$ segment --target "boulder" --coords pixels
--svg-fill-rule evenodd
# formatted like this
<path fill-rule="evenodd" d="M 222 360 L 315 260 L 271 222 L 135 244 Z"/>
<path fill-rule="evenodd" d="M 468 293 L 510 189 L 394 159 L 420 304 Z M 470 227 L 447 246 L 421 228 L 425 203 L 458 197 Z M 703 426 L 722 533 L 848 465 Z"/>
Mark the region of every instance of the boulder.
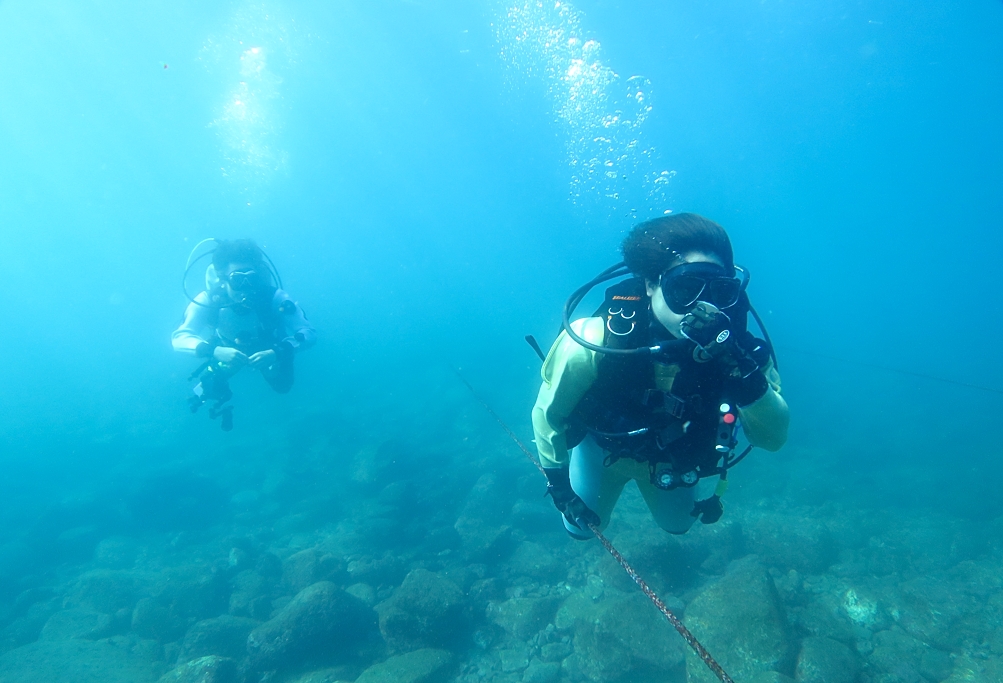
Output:
<path fill-rule="evenodd" d="M 601 602 L 592 603 L 591 599 L 568 599 L 563 607 L 558 628 L 570 626 L 574 629 L 574 652 L 566 661 L 569 668 L 581 673 L 586 679 L 597 682 L 635 680 L 640 678 L 667 679 L 680 675 L 684 662 L 683 643 L 674 630 L 642 594 L 636 592 L 620 596 L 607 594 Z"/>
<path fill-rule="evenodd" d="M 947 678 L 940 683 L 998 683 L 1003 680 L 1003 658 L 989 657 L 985 659 L 975 658 L 965 655 L 958 658 L 955 662 L 952 674 Z"/>
<path fill-rule="evenodd" d="M 827 637 L 809 636 L 803 640 L 797 664 L 795 676 L 797 683 L 854 683 L 860 670 L 860 663 L 858 655 L 843 644 Z"/>
<path fill-rule="evenodd" d="M 405 652 L 424 647 L 443 647 L 456 643 L 465 631 L 466 621 L 464 597 L 462 591 L 452 582 L 424 569 L 416 569 L 408 574 L 401 585 L 389 599 L 377 605 L 380 631 L 393 652 Z"/>
<path fill-rule="evenodd" d="M 554 556 L 553 551 L 536 542 L 524 541 L 518 545 L 512 555 L 504 565 L 511 577 L 523 577 L 543 581 L 553 581 L 557 579 L 563 579 L 567 574 L 567 567 Z"/>
<path fill-rule="evenodd" d="M 501 666 L 502 672 L 509 673 L 522 671 L 527 668 L 530 662 L 530 654 L 528 649 L 525 644 L 515 642 L 514 646 L 505 648 L 497 651 Z"/>
<path fill-rule="evenodd" d="M 280 669 L 289 664 L 315 660 L 332 661 L 350 659 L 360 645 L 368 641 L 376 626 L 375 616 L 371 608 L 329 582 L 319 582 L 302 590 L 273 618 L 253 630 L 247 638 L 247 649 L 252 667 L 258 670 Z"/>
<path fill-rule="evenodd" d="M 140 637 L 157 640 L 161 642 L 169 642 L 175 640 L 183 634 L 188 623 L 171 612 L 170 608 L 153 598 L 142 598 L 136 604 L 132 611 L 131 622 L 131 631 Z"/>
<path fill-rule="evenodd" d="M 523 674 L 522 683 L 553 683 L 559 678 L 561 667 L 560 662 L 544 662 L 539 659 L 534 658 L 529 664 Z"/>
<path fill-rule="evenodd" d="M 247 639 L 252 630 L 258 626 L 259 622 L 248 618 L 224 615 L 198 622 L 188 630 L 180 644 L 178 662 L 185 662 L 213 655 L 224 658 L 239 660 L 246 656 Z"/>
<path fill-rule="evenodd" d="M 447 679 L 453 660 L 453 655 L 447 651 L 436 649 L 420 649 L 409 653 L 392 657 L 385 661 L 368 668 L 356 679 L 355 683 L 438 683 Z"/>
<path fill-rule="evenodd" d="M 460 537 L 464 549 L 471 558 L 482 560 L 489 558 L 495 560 L 507 550 L 511 536 L 511 527 L 498 521 L 504 516 L 508 501 L 500 492 L 496 475 L 492 473 L 486 473 L 479 478 L 469 493 L 464 507 L 453 526 Z"/>
<path fill-rule="evenodd" d="M 343 683 L 355 677 L 341 667 L 335 668 L 327 668 L 311 671 L 297 678 L 289 683 Z"/>
<path fill-rule="evenodd" d="M 748 550 L 758 555 L 765 564 L 778 568 L 785 572 L 792 568 L 802 573 L 820 574 L 837 560 L 838 548 L 823 519 L 817 518 L 807 511 L 790 511 L 750 510 L 743 515 L 742 524 Z"/>
<path fill-rule="evenodd" d="M 793 653 L 784 610 L 770 575 L 754 555 L 734 562 L 727 574 L 705 588 L 687 607 L 685 623 L 695 636 L 735 680 L 748 680 L 762 672 L 777 671 L 786 675 L 794 673 Z M 716 677 L 694 653 L 687 652 L 687 676 L 689 683 L 715 683 Z"/>
<path fill-rule="evenodd" d="M 952 668 L 951 657 L 945 652 L 937 650 L 896 628 L 877 632 L 873 639 L 873 649 L 867 657 L 868 667 L 877 673 L 900 678 L 904 680 L 917 680 L 921 677 L 934 681 L 939 681 L 950 675 Z"/>
<path fill-rule="evenodd" d="M 768 672 L 761 672 L 752 678 L 748 683 L 795 683 L 794 679 L 777 672 L 770 671 Z"/>
<path fill-rule="evenodd" d="M 573 649 L 570 643 L 558 641 L 552 643 L 548 643 L 541 646 L 539 656 L 542 661 L 550 663 L 553 662 L 559 663 L 571 654 Z"/>
<path fill-rule="evenodd" d="M 510 599 L 502 602 L 490 603 L 486 611 L 488 618 L 514 637 L 521 640 L 527 640 L 548 624 L 553 618 L 560 600 L 556 597 L 530 598 L 524 597 Z"/>
<path fill-rule="evenodd" d="M 24 614 L 5 626 L 0 632 L 0 652 L 5 652 L 27 644 L 38 639 L 43 628 L 50 618 L 59 610 L 55 600 L 42 600 L 28 604 Z"/>
<path fill-rule="evenodd" d="M 959 590 L 954 583 L 941 577 L 931 576 L 919 576 L 900 585 L 889 598 L 897 615 L 896 623 L 912 636 L 941 650 L 950 651 L 960 649 L 965 641 L 980 642 L 984 636 L 985 624 L 995 621 L 995 616 L 985 612 L 985 601 Z"/>
<path fill-rule="evenodd" d="M 67 607 L 80 607 L 112 615 L 119 609 L 132 609 L 140 598 L 151 594 L 154 582 L 151 577 L 143 573 L 125 570 L 100 569 L 86 572 L 78 576 L 68 590 L 65 602 Z"/>
<path fill-rule="evenodd" d="M 652 526 L 639 529 L 630 529 L 617 534 L 613 542 L 650 586 L 660 593 L 680 592 L 696 584 L 697 572 L 706 555 L 694 544 L 684 544 L 679 537 Z M 598 565 L 603 582 L 625 592 L 637 589 L 630 577 L 608 553 Z"/>
<path fill-rule="evenodd" d="M 159 679 L 158 683 L 238 683 L 238 669 L 236 663 L 233 659 L 211 655 L 189 661 L 165 674 Z"/>
<path fill-rule="evenodd" d="M 154 657 L 155 650 L 134 641 L 116 638 L 94 641 L 78 639 L 47 641 L 40 641 L 15 649 L 0 656 L 0 680 L 6 683 L 152 683 L 158 679 L 164 668 L 163 663 Z"/>
<path fill-rule="evenodd" d="M 247 617 L 261 620 L 266 619 L 270 616 L 271 606 L 271 595 L 269 582 L 259 572 L 252 570 L 245 570 L 238 573 L 231 581 L 231 591 L 228 603 L 228 611 L 232 616 Z"/>
<path fill-rule="evenodd" d="M 286 558 L 282 564 L 282 580 L 285 585 L 297 592 L 318 581 L 329 580 L 340 570 L 344 569 L 342 562 L 333 555 L 324 553 L 315 548 L 308 548 Z"/>
<path fill-rule="evenodd" d="M 214 569 L 198 566 L 185 566 L 166 573 L 154 594 L 155 598 L 163 605 L 167 607 L 172 617 L 186 626 L 199 620 L 214 617 L 227 611 L 230 589 L 225 574 Z"/>
<path fill-rule="evenodd" d="M 90 639 L 97 639 L 109 635 L 113 626 L 113 618 L 109 615 L 94 611 L 74 608 L 57 612 L 50 617 L 43 627 L 39 639 L 44 640 L 61 640 L 77 638 Z"/>
<path fill-rule="evenodd" d="M 97 544 L 94 550 L 94 561 L 97 566 L 108 569 L 129 569 L 133 567 L 139 552 L 136 541 L 130 538 L 116 536 L 104 539 Z"/>
<path fill-rule="evenodd" d="M 372 606 L 377 602 L 376 590 L 368 584 L 359 582 L 351 585 L 345 589 L 347 593 L 356 597 L 366 604 Z"/>

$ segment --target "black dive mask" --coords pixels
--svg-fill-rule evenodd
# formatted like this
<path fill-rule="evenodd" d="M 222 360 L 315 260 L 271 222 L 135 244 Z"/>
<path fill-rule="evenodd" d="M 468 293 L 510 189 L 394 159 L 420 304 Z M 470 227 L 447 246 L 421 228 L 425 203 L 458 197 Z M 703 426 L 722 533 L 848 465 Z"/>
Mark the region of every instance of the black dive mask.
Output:
<path fill-rule="evenodd" d="M 659 279 L 662 295 L 668 307 L 676 314 L 683 315 L 690 312 L 697 302 L 702 301 L 709 303 L 720 309 L 725 309 L 735 306 L 748 283 L 748 274 L 738 266 L 732 271 L 715 263 L 698 262 L 686 263 L 663 272 Z"/>

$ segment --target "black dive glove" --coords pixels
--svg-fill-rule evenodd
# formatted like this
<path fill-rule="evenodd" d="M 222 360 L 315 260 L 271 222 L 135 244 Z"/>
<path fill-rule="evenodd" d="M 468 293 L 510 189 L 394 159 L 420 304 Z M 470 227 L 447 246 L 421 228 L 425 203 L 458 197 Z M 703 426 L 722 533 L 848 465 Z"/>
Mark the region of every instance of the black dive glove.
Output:
<path fill-rule="evenodd" d="M 694 353 L 695 359 L 702 362 L 717 361 L 727 366 L 732 376 L 746 378 L 754 374 L 769 361 L 770 353 L 766 343 L 759 340 L 746 330 L 739 332 L 732 330 L 732 321 L 727 315 L 711 304 L 700 302 L 688 313 L 684 316 L 680 324 L 681 333 L 699 346 Z"/>
<path fill-rule="evenodd" d="M 564 467 L 555 467 L 553 468 L 543 468 L 548 480 L 548 492 L 557 508 L 572 525 L 584 531 L 588 530 L 590 525 L 600 526 L 600 517 L 587 506 L 572 488 L 568 469 Z"/>
<path fill-rule="evenodd" d="M 765 395 L 769 386 L 768 382 L 762 371 L 756 370 L 746 377 L 729 379 L 726 392 L 740 409 L 748 406 L 757 401 Z"/>
<path fill-rule="evenodd" d="M 712 524 L 718 521 L 723 514 L 723 504 L 719 495 L 715 494 L 709 498 L 695 503 L 694 508 L 691 512 L 691 516 L 699 518 L 703 524 Z"/>

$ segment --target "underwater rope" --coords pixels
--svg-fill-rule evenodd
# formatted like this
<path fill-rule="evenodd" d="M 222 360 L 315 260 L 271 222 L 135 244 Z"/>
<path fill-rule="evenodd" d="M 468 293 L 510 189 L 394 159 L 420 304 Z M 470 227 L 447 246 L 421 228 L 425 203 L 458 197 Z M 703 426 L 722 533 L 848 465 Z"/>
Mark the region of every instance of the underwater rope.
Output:
<path fill-rule="evenodd" d="M 654 591 L 596 526 L 590 524 L 588 527 L 604 547 L 620 565 L 651 602 L 682 637 L 697 655 L 722 683 L 734 683 L 733 679 L 729 676 L 678 617 L 669 609 Z M 476 401 L 482 405 L 535 467 L 545 476 L 544 468 L 519 438 L 486 402 L 477 393 L 472 386 L 463 376 L 459 370 L 455 370 L 456 375 L 467 388 Z"/>

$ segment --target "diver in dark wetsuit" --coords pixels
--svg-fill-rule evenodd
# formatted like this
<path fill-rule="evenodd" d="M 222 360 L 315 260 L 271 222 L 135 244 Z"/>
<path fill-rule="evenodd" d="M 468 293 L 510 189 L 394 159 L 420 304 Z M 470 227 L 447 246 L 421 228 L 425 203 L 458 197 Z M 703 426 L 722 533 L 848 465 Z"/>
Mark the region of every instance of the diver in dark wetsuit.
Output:
<path fill-rule="evenodd" d="M 684 534 L 697 519 L 710 524 L 720 519 L 728 469 L 744 457 L 733 453 L 740 430 L 751 445 L 776 452 L 786 442 L 789 417 L 771 344 L 747 331 L 747 315 L 759 320 L 747 296 L 748 272 L 734 264 L 731 243 L 722 226 L 695 214 L 676 214 L 637 225 L 622 243 L 624 262 L 609 269 L 573 294 L 565 309 L 565 328 L 544 360 L 540 390 L 532 415 L 536 443 L 555 505 L 563 513 L 565 529 L 576 539 L 591 538 L 590 525 L 604 529 L 626 483 L 635 481 L 657 524 L 669 533 Z M 608 288 L 605 304 L 592 317 L 571 321 L 568 317 L 587 292 L 599 283 L 626 276 L 634 276 Z M 711 496 L 699 495 L 706 485 L 716 480 Z"/>
<path fill-rule="evenodd" d="M 232 426 L 231 407 L 222 405 L 232 396 L 227 379 L 245 367 L 257 370 L 277 393 L 286 393 L 292 388 L 294 356 L 315 343 L 316 333 L 299 306 L 281 288 L 262 250 L 251 240 L 218 241 L 206 274 L 206 289 L 191 300 L 182 323 L 172 334 L 173 349 L 207 360 L 195 374 L 200 380 L 190 401 L 193 413 L 209 400 L 217 403 L 210 410 L 210 417 L 221 416 L 223 429 L 228 431 Z"/>

